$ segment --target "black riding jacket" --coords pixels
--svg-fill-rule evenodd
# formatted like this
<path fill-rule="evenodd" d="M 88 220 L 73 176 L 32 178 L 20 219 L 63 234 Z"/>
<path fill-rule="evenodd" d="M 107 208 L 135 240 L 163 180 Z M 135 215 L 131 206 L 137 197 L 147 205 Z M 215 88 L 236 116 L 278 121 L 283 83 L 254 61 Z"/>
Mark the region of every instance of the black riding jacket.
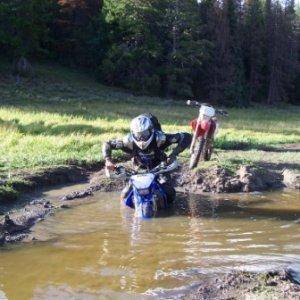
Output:
<path fill-rule="evenodd" d="M 130 155 L 133 159 L 136 166 L 143 168 L 153 168 L 163 161 L 166 161 L 167 157 L 165 153 L 166 149 L 173 144 L 177 145 L 173 150 L 170 157 L 175 158 L 178 154 L 186 149 L 190 145 L 191 141 L 191 135 L 187 133 L 166 134 L 161 131 L 155 131 L 153 140 L 149 146 L 145 150 L 141 150 L 134 142 L 131 134 L 126 135 L 122 140 L 111 140 L 105 143 L 104 143 L 102 151 L 103 157 L 106 159 L 111 157 L 111 153 L 113 149 L 117 149 L 121 150 Z"/>

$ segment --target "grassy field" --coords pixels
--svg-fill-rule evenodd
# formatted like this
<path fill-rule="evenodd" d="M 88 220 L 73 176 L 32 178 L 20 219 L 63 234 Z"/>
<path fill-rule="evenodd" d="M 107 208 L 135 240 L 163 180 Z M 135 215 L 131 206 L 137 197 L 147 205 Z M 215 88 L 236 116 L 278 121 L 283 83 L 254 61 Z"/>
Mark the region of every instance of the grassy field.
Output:
<path fill-rule="evenodd" d="M 104 141 L 111 138 L 123 136 L 128 130 L 130 119 L 140 113 L 151 112 L 158 116 L 165 132 L 190 131 L 187 125 L 189 120 L 197 115 L 197 110 L 184 106 L 184 101 L 163 100 L 159 98 L 136 96 L 121 90 L 106 87 L 99 84 L 92 78 L 84 74 L 57 66 L 42 65 L 36 66 L 34 80 L 23 80 L 20 85 L 15 85 L 15 80 L 9 76 L 8 64 L 0 63 L 0 173 L 2 178 L 6 178 L 17 172 L 44 167 L 74 163 L 82 164 L 96 162 L 101 160 L 101 146 Z M 264 147 L 270 147 L 290 143 L 300 143 L 300 107 L 292 106 L 283 106 L 275 108 L 257 106 L 249 109 L 228 109 L 229 117 L 221 120 L 221 127 L 216 142 L 216 146 L 219 150 L 208 165 L 217 163 L 227 166 L 248 162 L 263 162 L 292 164 L 296 166 L 300 164 L 300 152 L 265 152 L 260 150 Z M 242 147 L 243 151 L 231 151 Z M 182 155 L 187 157 L 187 152 Z"/>

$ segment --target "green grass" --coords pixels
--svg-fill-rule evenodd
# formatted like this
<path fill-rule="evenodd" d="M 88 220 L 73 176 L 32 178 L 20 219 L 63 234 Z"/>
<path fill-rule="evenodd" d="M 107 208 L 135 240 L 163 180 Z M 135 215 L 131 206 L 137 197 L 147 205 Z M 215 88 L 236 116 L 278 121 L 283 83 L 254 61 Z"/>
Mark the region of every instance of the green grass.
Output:
<path fill-rule="evenodd" d="M 104 141 L 116 137 L 121 137 L 127 132 L 131 118 L 142 112 L 152 112 L 159 118 L 165 132 L 189 131 L 188 121 L 197 115 L 197 110 L 185 106 L 183 101 L 164 100 L 154 97 L 136 96 L 121 90 L 103 86 L 87 75 L 58 66 L 40 65 L 35 67 L 36 71 L 34 79 L 23 80 L 21 84 L 16 85 L 13 79 L 8 74 L 8 65 L 1 62 L 0 67 L 0 173 L 2 178 L 23 170 L 28 169 L 73 163 L 83 164 L 96 162 L 101 160 L 101 146 Z M 221 120 L 221 126 L 216 142 L 216 148 L 229 150 L 238 147 L 243 147 L 246 151 L 219 151 L 212 161 L 221 164 L 235 164 L 234 160 L 239 163 L 246 161 L 263 161 L 299 164 L 300 160 L 299 153 L 272 153 L 272 157 L 262 151 L 258 151 L 261 147 L 300 142 L 300 107 L 286 105 L 275 108 L 259 106 L 247 109 L 229 109 L 229 117 Z M 186 152 L 183 156 L 188 157 Z"/>

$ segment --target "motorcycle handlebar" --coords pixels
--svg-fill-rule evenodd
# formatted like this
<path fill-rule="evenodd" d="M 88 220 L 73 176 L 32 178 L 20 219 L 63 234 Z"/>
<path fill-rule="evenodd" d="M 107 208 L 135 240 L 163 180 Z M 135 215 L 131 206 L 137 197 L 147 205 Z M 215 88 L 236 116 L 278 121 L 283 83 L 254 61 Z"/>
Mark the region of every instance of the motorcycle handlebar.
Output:
<path fill-rule="evenodd" d="M 188 99 L 186 103 L 189 106 L 191 106 L 202 107 L 200 106 L 204 104 L 202 104 L 197 101 L 189 100 Z M 224 110 L 220 110 L 216 109 L 216 113 L 226 117 L 228 116 L 228 112 L 227 112 Z"/>
<path fill-rule="evenodd" d="M 216 110 L 217 113 L 223 116 L 227 117 L 228 116 L 228 112 L 227 112 L 223 110 Z"/>
<path fill-rule="evenodd" d="M 188 100 L 187 100 L 186 104 L 189 106 L 201 106 L 201 105 L 198 101 Z"/>
<path fill-rule="evenodd" d="M 136 172 L 132 170 L 127 169 L 123 166 L 117 166 L 112 175 L 110 173 L 108 177 L 113 178 L 120 178 L 120 177 L 124 178 L 129 177 L 133 175 L 142 174 L 146 172 Z M 178 168 L 178 161 L 176 160 L 174 160 L 171 164 L 167 165 L 166 166 L 163 162 L 162 164 L 147 172 L 148 173 L 152 173 L 155 175 L 163 174 L 164 173 L 168 173 Z"/>
<path fill-rule="evenodd" d="M 178 168 L 178 162 L 179 161 L 175 160 L 171 163 L 172 164 L 166 165 L 163 163 L 160 165 L 151 170 L 150 173 L 152 173 L 156 174 L 156 175 L 170 172 Z"/>

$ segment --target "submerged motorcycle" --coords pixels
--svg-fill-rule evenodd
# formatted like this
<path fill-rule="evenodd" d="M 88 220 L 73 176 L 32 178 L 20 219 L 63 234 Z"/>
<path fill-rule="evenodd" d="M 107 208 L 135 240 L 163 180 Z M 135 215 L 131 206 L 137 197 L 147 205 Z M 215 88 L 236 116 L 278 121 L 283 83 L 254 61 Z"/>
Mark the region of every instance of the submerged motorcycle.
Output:
<path fill-rule="evenodd" d="M 159 209 L 164 209 L 168 207 L 167 195 L 161 183 L 161 175 L 171 172 L 178 168 L 178 164 L 177 159 L 169 165 L 163 163 L 159 165 L 153 169 L 149 171 L 140 172 L 127 169 L 123 166 L 117 166 L 113 174 L 109 174 L 109 177 L 114 178 L 121 178 L 129 181 L 132 188 L 130 192 L 127 196 L 125 200 L 125 205 L 135 210 L 135 215 L 140 218 L 150 218 L 154 217 Z"/>
<path fill-rule="evenodd" d="M 190 159 L 189 168 L 191 169 L 195 168 L 198 164 L 200 160 L 205 161 L 210 160 L 213 150 L 213 142 L 219 126 L 218 121 L 216 116 L 217 114 L 225 116 L 229 116 L 227 112 L 222 110 L 218 110 L 207 104 L 200 104 L 199 102 L 195 101 L 188 100 L 186 105 L 199 107 L 199 113 L 198 118 L 192 120 L 189 124 L 192 128 L 193 132 L 193 137 L 190 148 Z"/>

